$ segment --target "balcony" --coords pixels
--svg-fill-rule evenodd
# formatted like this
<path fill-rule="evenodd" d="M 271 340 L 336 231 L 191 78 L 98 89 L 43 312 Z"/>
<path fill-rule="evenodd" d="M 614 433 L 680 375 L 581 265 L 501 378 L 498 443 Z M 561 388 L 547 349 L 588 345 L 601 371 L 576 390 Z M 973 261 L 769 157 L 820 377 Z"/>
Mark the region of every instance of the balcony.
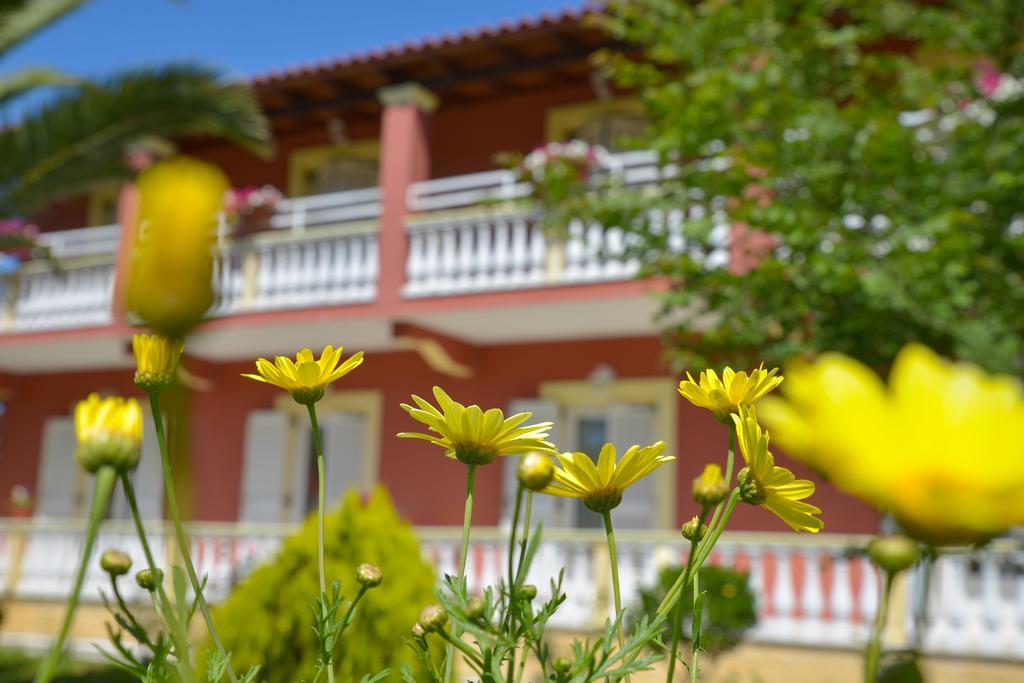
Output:
<path fill-rule="evenodd" d="M 628 281 L 636 276 L 640 262 L 625 257 L 631 241 L 621 228 L 571 222 L 564 240 L 553 241 L 538 228 L 534 212 L 526 201 L 531 188 L 510 171 L 491 171 L 414 183 L 407 192 L 404 221 L 393 228 L 405 231 L 408 243 L 401 297 L 408 301 L 432 297 Z M 380 254 L 378 237 L 383 198 L 378 187 L 284 200 L 278 203 L 265 231 L 232 239 L 230 226 L 221 221 L 215 257 L 214 278 L 217 299 L 211 314 L 215 319 L 248 313 L 369 303 L 378 299 L 378 272 L 389 254 Z M 31 261 L 1 282 L 4 309 L 0 312 L 0 334 L 96 327 L 111 324 L 119 226 L 107 226 L 48 233 L 41 239 L 57 258 L 60 266 Z M 608 172 L 618 172 L 627 186 L 655 183 L 663 173 L 651 152 L 633 152 L 612 156 Z M 670 248 L 682 249 L 681 210 L 666 217 Z"/>
<path fill-rule="evenodd" d="M 748 636 L 753 642 L 816 647 L 861 648 L 877 606 L 879 574 L 861 557 L 850 557 L 849 548 L 863 545 L 867 539 L 826 535 L 808 538 L 789 535 L 726 533 L 709 562 L 749 572 L 751 586 L 757 596 L 758 624 Z M 1019 647 L 1024 631 L 1019 615 L 1024 601 L 1024 549 L 997 543 L 973 555 L 944 555 L 938 560 L 931 583 L 921 642 L 926 653 L 1024 661 L 1024 651 Z M 585 632 L 599 627 L 612 613 L 610 577 L 604 536 L 588 530 L 548 530 L 527 580 L 538 586 L 540 597 L 546 599 L 550 580 L 564 566 L 566 601 L 552 622 L 553 628 Z M 11 600 L 62 600 L 67 595 L 82 542 L 82 523 L 69 521 L 0 521 L 0 583 Z M 194 524 L 190 529 L 197 571 L 208 576 L 208 594 L 214 602 L 220 600 L 258 564 L 272 557 L 292 528 L 279 525 Z M 640 586 L 652 584 L 660 566 L 684 560 L 685 547 L 678 535 L 641 532 L 619 534 L 620 578 L 627 606 Z M 506 566 L 507 539 L 501 529 L 476 529 L 470 551 L 468 582 L 472 591 L 498 583 Z M 421 528 L 417 530 L 425 556 L 440 574 L 455 574 L 460 537 L 458 528 Z M 912 573 L 903 591 L 897 591 L 892 613 L 905 616 L 897 628 L 910 642 L 917 637 L 913 615 L 924 594 L 921 573 Z M 145 560 L 130 524 L 109 522 L 102 531 L 96 547 L 123 549 L 139 567 Z M 150 538 L 157 558 L 171 557 L 173 544 L 171 528 L 153 526 Z M 96 563 L 91 564 L 82 599 L 98 603 L 98 591 L 107 581 Z M 125 582 L 126 600 L 145 601 L 146 596 L 130 582 Z"/>

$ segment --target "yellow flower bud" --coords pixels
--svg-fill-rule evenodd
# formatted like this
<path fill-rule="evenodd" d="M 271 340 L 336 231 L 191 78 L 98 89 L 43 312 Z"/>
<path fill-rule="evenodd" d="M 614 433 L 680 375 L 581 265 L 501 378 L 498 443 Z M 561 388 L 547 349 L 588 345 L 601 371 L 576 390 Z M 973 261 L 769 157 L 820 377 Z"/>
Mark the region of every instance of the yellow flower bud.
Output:
<path fill-rule="evenodd" d="M 531 601 L 535 599 L 538 593 L 537 586 L 530 584 L 525 584 L 519 590 L 518 595 L 522 598 L 528 601 Z"/>
<path fill-rule="evenodd" d="M 126 307 L 152 328 L 170 338 L 181 338 L 200 321 L 213 302 L 213 249 L 215 245 L 217 216 L 229 183 L 223 173 L 212 165 L 186 157 L 179 157 L 155 165 L 141 174 L 138 181 L 140 199 L 137 232 L 125 294 Z"/>
<path fill-rule="evenodd" d="M 174 341 L 161 335 L 133 335 L 133 349 L 137 365 L 135 376 L 135 384 L 148 393 L 159 393 L 171 387 L 175 381 L 178 364 L 183 348 L 182 341 Z"/>
<path fill-rule="evenodd" d="M 703 506 L 710 507 L 718 504 L 728 496 L 728 489 L 721 468 L 716 464 L 707 464 L 700 476 L 693 480 L 692 493 L 694 501 Z"/>
<path fill-rule="evenodd" d="M 478 596 L 473 598 L 468 602 L 466 610 L 468 617 L 473 620 L 479 620 L 484 618 L 486 611 L 486 602 L 483 598 Z"/>
<path fill-rule="evenodd" d="M 75 423 L 78 446 L 74 456 L 80 465 L 89 472 L 95 472 L 106 465 L 120 472 L 131 471 L 139 463 L 142 434 L 142 412 L 137 400 L 118 397 L 101 398 L 98 394 L 91 394 L 88 398 L 78 403 L 75 412 Z"/>
<path fill-rule="evenodd" d="M 517 473 L 520 483 L 526 488 L 533 491 L 540 491 L 550 483 L 554 476 L 554 465 L 550 457 L 539 452 L 534 451 L 526 454 L 520 459 Z"/>

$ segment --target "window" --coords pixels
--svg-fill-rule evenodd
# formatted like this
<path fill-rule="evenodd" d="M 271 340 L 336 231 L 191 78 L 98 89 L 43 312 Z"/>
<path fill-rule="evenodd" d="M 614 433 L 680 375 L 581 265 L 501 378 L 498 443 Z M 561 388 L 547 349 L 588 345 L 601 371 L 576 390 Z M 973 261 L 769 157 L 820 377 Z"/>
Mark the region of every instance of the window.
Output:
<path fill-rule="evenodd" d="M 319 482 L 314 441 L 305 408 L 296 404 L 289 398 L 275 409 L 253 411 L 247 419 L 239 519 L 248 522 L 299 522 L 316 509 Z M 379 433 L 380 395 L 373 391 L 355 391 L 328 394 L 317 406 L 325 459 L 325 501 L 328 508 L 337 504 L 349 489 L 366 489 L 376 481 Z"/>
<path fill-rule="evenodd" d="M 116 185 L 108 185 L 90 193 L 88 204 L 88 226 L 104 226 L 118 223 L 118 216 L 120 187 Z"/>
<path fill-rule="evenodd" d="M 533 413 L 533 421 L 551 421 L 554 425 L 549 438 L 563 450 L 581 451 L 596 459 L 605 442 L 616 444 L 618 458 L 631 445 L 665 441 L 669 453 L 675 453 L 677 418 L 673 379 L 625 379 L 611 381 L 600 387 L 589 381 L 549 382 L 541 385 L 540 398 L 514 400 L 509 407 L 511 413 L 527 411 Z M 675 524 L 675 467 L 670 463 L 630 487 L 614 514 L 616 528 L 631 529 L 666 528 Z M 602 518 L 575 499 L 541 495 L 533 498 L 533 518 L 544 522 L 546 527 L 590 528 L 603 526 Z M 519 458 L 504 458 L 502 523 L 510 524 L 517 486 L 516 471 Z"/>
<path fill-rule="evenodd" d="M 600 145 L 611 151 L 623 151 L 623 142 L 630 138 L 637 137 L 644 133 L 649 121 L 641 102 L 633 99 L 621 98 L 603 102 L 593 101 L 552 108 L 547 113 L 547 137 L 549 141 L 565 141 L 573 139 L 580 139 L 592 144 Z"/>
<path fill-rule="evenodd" d="M 291 153 L 289 161 L 289 192 L 291 196 L 304 196 L 375 187 L 378 183 L 378 146 L 376 139 L 356 141 L 342 145 L 331 145 L 300 149 Z"/>

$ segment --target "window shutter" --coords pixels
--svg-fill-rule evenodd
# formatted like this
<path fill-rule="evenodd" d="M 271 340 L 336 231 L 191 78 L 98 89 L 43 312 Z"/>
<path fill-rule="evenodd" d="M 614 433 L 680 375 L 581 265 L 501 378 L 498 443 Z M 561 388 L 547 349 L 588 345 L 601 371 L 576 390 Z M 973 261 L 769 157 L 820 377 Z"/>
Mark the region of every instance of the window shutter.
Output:
<path fill-rule="evenodd" d="M 76 443 L 73 418 L 67 416 L 49 417 L 44 423 L 37 495 L 36 515 L 41 517 L 60 518 L 68 518 L 80 515 L 82 506 L 78 505 L 77 499 L 80 494 L 77 484 L 78 476 L 78 466 L 74 458 Z"/>
<path fill-rule="evenodd" d="M 362 415 L 355 413 L 337 413 L 326 416 L 322 422 L 325 454 L 326 492 L 326 507 L 330 509 L 337 505 L 349 489 L 360 489 L 363 485 L 366 465 L 364 448 L 365 440 L 365 422 Z"/>
<path fill-rule="evenodd" d="M 531 525 L 536 527 L 536 522 L 543 521 L 545 528 L 568 527 L 574 525 L 574 509 L 572 500 L 546 495 L 534 495 L 531 513 Z M 533 413 L 528 423 L 551 421 L 553 425 L 548 440 L 557 445 L 562 439 L 560 432 L 560 406 L 554 401 L 539 399 L 513 399 L 509 406 L 509 415 L 525 412 Z M 502 508 L 501 524 L 506 527 L 510 526 L 515 504 L 515 497 L 518 485 L 517 470 L 520 458 L 516 456 L 501 457 L 503 464 Z"/>
<path fill-rule="evenodd" d="M 281 522 L 282 517 L 287 426 L 287 417 L 281 412 L 270 410 L 258 410 L 250 413 L 247 420 L 240 510 L 239 519 L 245 522 Z"/>
<path fill-rule="evenodd" d="M 655 410 L 652 405 L 611 405 L 608 412 L 608 438 L 616 447 L 618 459 L 631 445 L 647 445 L 655 441 Z M 635 483 L 625 491 L 622 503 L 612 514 L 616 528 L 631 529 L 651 529 L 654 523 L 656 508 L 656 495 L 655 478 L 663 473 L 659 470 Z"/>
<path fill-rule="evenodd" d="M 299 523 L 303 521 L 310 510 L 315 509 L 316 493 L 310 491 L 310 474 L 315 468 L 311 429 L 307 419 L 299 419 L 293 423 L 295 452 L 289 454 L 286 447 L 282 452 L 282 463 L 283 471 L 280 486 L 286 488 L 284 504 L 284 521 Z M 290 482 L 285 482 L 285 477 L 291 476 Z M 286 457 L 291 459 L 286 462 Z"/>

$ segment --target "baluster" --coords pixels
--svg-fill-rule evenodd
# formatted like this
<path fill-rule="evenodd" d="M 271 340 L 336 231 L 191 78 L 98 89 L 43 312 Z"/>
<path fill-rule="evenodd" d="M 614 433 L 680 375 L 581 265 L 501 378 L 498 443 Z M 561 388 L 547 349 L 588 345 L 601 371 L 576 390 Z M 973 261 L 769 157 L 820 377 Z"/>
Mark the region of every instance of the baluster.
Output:
<path fill-rule="evenodd" d="M 443 226 L 432 226 L 425 236 L 424 265 L 425 276 L 423 293 L 435 294 L 443 291 L 442 274 L 440 268 L 441 230 Z"/>
<path fill-rule="evenodd" d="M 616 227 L 605 229 L 604 236 L 604 244 L 603 265 L 604 277 L 611 280 L 624 278 L 631 274 L 632 267 L 624 260 L 625 250 L 625 242 L 623 229 Z"/>
<path fill-rule="evenodd" d="M 568 226 L 568 237 L 565 244 L 565 264 L 561 279 L 566 282 L 574 282 L 582 279 L 585 260 L 584 227 L 581 221 L 573 219 Z"/>
<path fill-rule="evenodd" d="M 494 221 L 493 263 L 493 283 L 495 288 L 502 289 L 506 287 L 510 281 L 511 253 L 510 232 L 508 223 L 503 219 L 498 219 Z"/>
<path fill-rule="evenodd" d="M 771 550 L 774 561 L 775 568 L 772 592 L 774 619 L 778 635 L 789 641 L 797 634 L 795 615 L 796 599 L 794 588 L 794 581 L 789 548 L 782 547 Z"/>
<path fill-rule="evenodd" d="M 861 572 L 860 581 L 860 587 L 858 599 L 858 607 L 861 620 L 866 630 L 865 634 L 870 633 L 878 604 L 881 586 L 877 570 L 865 556 L 859 559 Z"/>
<path fill-rule="evenodd" d="M 995 552 L 987 552 L 976 555 L 981 564 L 980 582 L 980 607 L 981 619 L 985 632 L 982 642 L 985 651 L 992 654 L 1012 653 L 1017 641 L 1008 638 L 1012 632 L 1012 604 L 1002 598 L 1001 589 L 1000 557 Z"/>
<path fill-rule="evenodd" d="M 587 226 L 585 232 L 586 252 L 585 280 L 590 281 L 597 281 L 606 278 L 606 256 L 603 252 L 605 227 L 595 223 Z"/>
<path fill-rule="evenodd" d="M 475 263 L 473 255 L 474 250 L 473 237 L 475 231 L 469 223 L 464 223 L 458 226 L 457 239 L 457 250 L 458 254 L 455 269 L 454 290 L 461 292 L 473 290 L 474 278 L 474 269 Z"/>
<path fill-rule="evenodd" d="M 543 283 L 545 278 L 546 258 L 548 247 L 543 231 L 537 225 L 530 225 L 524 218 L 520 217 L 515 220 L 525 226 L 528 233 L 528 282 L 532 285 L 538 285 Z"/>
<path fill-rule="evenodd" d="M 850 560 L 838 554 L 832 556 L 831 583 L 829 594 L 829 624 L 828 631 L 831 642 L 840 645 L 847 644 L 856 640 L 853 619 L 853 586 L 850 574 Z"/>
<path fill-rule="evenodd" d="M 801 553 L 804 567 L 803 576 L 803 584 L 800 593 L 802 641 L 820 645 L 824 622 L 824 599 L 822 587 L 821 562 L 823 556 L 817 548 L 807 547 Z"/>
<path fill-rule="evenodd" d="M 409 296 L 415 296 L 420 293 L 422 282 L 425 276 L 424 263 L 425 240 L 423 232 L 419 230 L 408 230 L 408 251 L 406 259 L 406 283 L 404 287 L 404 293 Z"/>
<path fill-rule="evenodd" d="M 360 287 L 361 262 L 360 245 L 359 241 L 355 239 L 336 239 L 333 243 L 333 267 L 335 286 L 333 301 L 340 302 L 352 301 Z"/>
<path fill-rule="evenodd" d="M 528 280 L 528 274 L 531 264 L 528 249 L 529 229 L 526 223 L 521 218 L 515 217 L 511 222 L 510 274 L 509 285 L 516 288 L 522 287 Z"/>
<path fill-rule="evenodd" d="M 490 224 L 482 222 L 475 225 L 476 243 L 475 248 L 476 279 L 475 286 L 476 291 L 492 289 L 495 281 L 494 264 L 494 249 Z"/>
<path fill-rule="evenodd" d="M 452 225 L 446 225 L 441 235 L 440 270 L 442 274 L 443 292 L 448 293 L 454 292 L 456 288 L 457 266 L 457 228 Z"/>

